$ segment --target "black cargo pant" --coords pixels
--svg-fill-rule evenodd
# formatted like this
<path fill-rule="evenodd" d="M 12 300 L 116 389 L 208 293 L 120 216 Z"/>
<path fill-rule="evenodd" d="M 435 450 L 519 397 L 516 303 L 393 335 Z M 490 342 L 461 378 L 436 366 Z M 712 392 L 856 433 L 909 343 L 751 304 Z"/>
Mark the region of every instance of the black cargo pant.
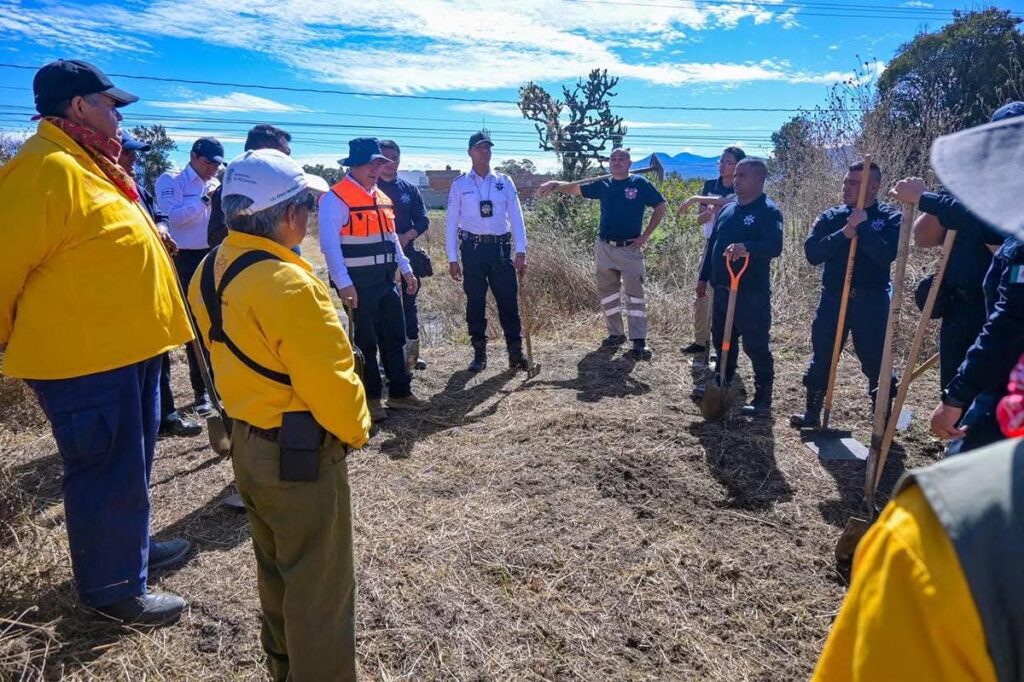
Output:
<path fill-rule="evenodd" d="M 395 283 L 384 283 L 357 287 L 358 305 L 354 312 L 355 330 L 354 341 L 366 360 L 363 381 L 368 400 L 381 400 L 383 387 L 380 372 L 381 364 L 388 382 L 389 396 L 395 398 L 408 397 L 411 393 L 410 386 L 411 378 L 406 368 L 404 355 L 405 335 L 405 324 L 401 296 Z M 378 364 L 378 348 L 380 352 L 380 364 Z"/>
<path fill-rule="evenodd" d="M 489 288 L 495 299 L 500 323 L 509 348 L 521 346 L 521 321 L 518 306 L 518 284 L 511 253 L 512 248 L 509 239 L 499 243 L 479 243 L 463 239 L 460 246 L 463 274 L 463 287 L 467 297 L 466 316 L 470 338 L 475 342 L 482 342 L 486 340 L 487 325 L 486 316 L 486 295 Z"/>
<path fill-rule="evenodd" d="M 939 334 L 940 370 L 940 383 L 943 390 L 955 376 L 968 351 L 979 335 L 987 318 L 984 299 L 980 297 L 972 300 L 960 297 L 951 297 L 949 305 L 945 306 Z"/>
<path fill-rule="evenodd" d="M 204 257 L 209 253 L 210 249 L 181 249 L 174 257 L 174 264 L 178 275 L 185 290 L 188 291 L 190 282 Z M 189 374 L 191 386 L 197 398 L 206 393 L 201 371 L 191 345 L 186 343 L 185 347 L 189 368 Z M 208 351 L 205 347 L 203 349 L 207 365 L 210 366 Z M 186 308 L 189 302 L 185 301 Z"/>
<path fill-rule="evenodd" d="M 712 337 L 720 362 L 726 362 L 726 380 L 731 381 L 735 374 L 738 357 L 738 347 L 740 342 L 753 367 L 755 386 L 766 386 L 772 384 L 774 379 L 774 360 L 769 341 L 771 322 L 771 290 L 750 290 L 738 292 L 736 304 L 730 350 L 727 359 L 722 352 L 722 346 L 729 294 L 729 286 L 715 285 L 713 305 Z"/>

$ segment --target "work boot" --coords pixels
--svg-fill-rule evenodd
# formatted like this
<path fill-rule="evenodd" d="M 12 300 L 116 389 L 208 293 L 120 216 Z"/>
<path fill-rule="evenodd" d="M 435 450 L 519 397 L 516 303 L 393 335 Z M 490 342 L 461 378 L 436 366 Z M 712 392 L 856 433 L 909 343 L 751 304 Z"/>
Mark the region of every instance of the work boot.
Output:
<path fill-rule="evenodd" d="M 418 412 L 429 409 L 429 403 L 411 393 L 407 396 L 399 397 L 389 397 L 387 404 L 387 409 L 405 410 Z"/>
<path fill-rule="evenodd" d="M 162 420 L 157 434 L 162 437 L 192 437 L 198 435 L 202 432 L 202 426 L 195 420 L 182 417 L 176 411 Z"/>
<path fill-rule="evenodd" d="M 771 416 L 772 402 L 772 395 L 773 383 L 769 383 L 762 385 L 755 385 L 755 392 L 754 397 L 750 404 L 742 406 L 741 415 L 756 418 L 768 418 Z"/>
<path fill-rule="evenodd" d="M 632 342 L 632 348 L 629 353 L 637 360 L 650 360 L 652 357 L 652 350 L 647 344 L 645 339 L 634 339 Z"/>
<path fill-rule="evenodd" d="M 482 340 L 473 340 L 472 343 L 474 354 L 473 359 L 468 367 L 468 372 L 477 373 L 484 370 L 487 366 L 486 339 Z"/>
<path fill-rule="evenodd" d="M 825 393 L 823 390 L 814 388 L 807 388 L 806 405 L 804 414 L 794 414 L 790 415 L 789 423 L 793 428 L 803 429 L 816 428 L 820 426 L 821 422 L 821 415 Z"/>
<path fill-rule="evenodd" d="M 513 343 L 508 344 L 508 365 L 510 370 L 520 370 L 529 371 L 529 363 L 527 359 L 523 354 L 521 344 Z"/>
<path fill-rule="evenodd" d="M 192 547 L 190 542 L 181 538 L 175 538 L 161 542 L 157 542 L 151 537 L 149 547 L 148 570 L 150 574 L 159 571 L 177 567 L 183 563 Z"/>
<path fill-rule="evenodd" d="M 680 349 L 682 353 L 687 354 L 692 354 L 696 355 L 701 354 L 705 354 L 707 350 L 706 346 L 694 342 Z"/>
<path fill-rule="evenodd" d="M 209 417 L 216 413 L 207 392 L 205 391 L 196 394 L 196 399 L 193 406 L 199 416 L 204 417 Z"/>
<path fill-rule="evenodd" d="M 367 399 L 367 405 L 371 418 L 371 423 L 376 423 L 384 421 L 388 418 L 388 413 L 380 399 Z"/>
<path fill-rule="evenodd" d="M 153 627 L 171 624 L 177 621 L 186 604 L 185 600 L 178 596 L 172 594 L 147 591 L 145 594 L 123 600 L 114 604 L 95 609 L 106 617 L 124 624 Z"/>
<path fill-rule="evenodd" d="M 405 349 L 405 361 L 407 371 L 411 374 L 412 372 L 417 366 L 419 362 L 420 344 L 419 339 L 411 339 L 406 342 Z"/>
<path fill-rule="evenodd" d="M 627 339 L 625 335 L 621 334 L 611 334 L 601 341 L 601 347 L 609 348 L 620 346 L 625 343 Z"/>

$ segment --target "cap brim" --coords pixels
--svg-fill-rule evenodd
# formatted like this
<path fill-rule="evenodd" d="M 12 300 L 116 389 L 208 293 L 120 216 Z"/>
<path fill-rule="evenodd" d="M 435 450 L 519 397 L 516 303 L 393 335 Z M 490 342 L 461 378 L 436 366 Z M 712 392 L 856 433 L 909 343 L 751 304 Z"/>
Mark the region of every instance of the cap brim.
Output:
<path fill-rule="evenodd" d="M 330 188 L 326 180 L 321 176 L 308 173 L 304 175 L 306 183 L 306 189 L 322 194 L 328 192 Z"/>
<path fill-rule="evenodd" d="M 471 148 L 484 144 L 488 145 L 492 147 L 495 146 L 493 142 L 489 140 L 481 140 L 471 145 L 470 149 Z"/>
<path fill-rule="evenodd" d="M 1017 117 L 987 124 L 938 138 L 931 148 L 931 164 L 942 184 L 978 217 L 1005 233 L 1024 239 L 1024 194 L 1020 186 L 1020 169 L 1024 167 L 1024 117 Z"/>
<path fill-rule="evenodd" d="M 114 99 L 117 107 L 125 106 L 137 102 L 140 98 L 119 88 L 115 87 L 112 87 L 103 91 L 103 94 L 107 95 Z"/>

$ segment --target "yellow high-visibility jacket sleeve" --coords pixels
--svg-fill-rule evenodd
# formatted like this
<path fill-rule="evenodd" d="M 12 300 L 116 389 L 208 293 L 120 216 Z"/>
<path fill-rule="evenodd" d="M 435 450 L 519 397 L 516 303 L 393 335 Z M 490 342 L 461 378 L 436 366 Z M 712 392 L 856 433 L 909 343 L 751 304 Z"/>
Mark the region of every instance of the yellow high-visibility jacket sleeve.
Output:
<path fill-rule="evenodd" d="M 873 682 L 891 680 L 926 680 L 930 682 L 975 680 L 985 682 L 996 680 L 979 615 L 953 546 L 920 490 L 915 486 L 902 491 L 883 511 L 878 520 L 863 538 L 856 554 L 851 586 L 829 636 L 812 678 L 816 682 Z"/>

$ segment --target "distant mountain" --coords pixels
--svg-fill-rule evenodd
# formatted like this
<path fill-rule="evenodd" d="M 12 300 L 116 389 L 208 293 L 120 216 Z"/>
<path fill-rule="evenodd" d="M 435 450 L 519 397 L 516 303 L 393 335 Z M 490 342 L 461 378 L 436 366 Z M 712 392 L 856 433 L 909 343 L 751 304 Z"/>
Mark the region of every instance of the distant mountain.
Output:
<path fill-rule="evenodd" d="M 675 174 L 683 179 L 702 178 L 708 179 L 718 177 L 718 157 L 705 157 L 684 152 L 673 156 L 663 153 L 657 152 L 632 163 L 631 168 L 635 169 L 647 167 L 652 165 L 652 160 L 655 156 L 664 169 L 666 177 Z"/>

